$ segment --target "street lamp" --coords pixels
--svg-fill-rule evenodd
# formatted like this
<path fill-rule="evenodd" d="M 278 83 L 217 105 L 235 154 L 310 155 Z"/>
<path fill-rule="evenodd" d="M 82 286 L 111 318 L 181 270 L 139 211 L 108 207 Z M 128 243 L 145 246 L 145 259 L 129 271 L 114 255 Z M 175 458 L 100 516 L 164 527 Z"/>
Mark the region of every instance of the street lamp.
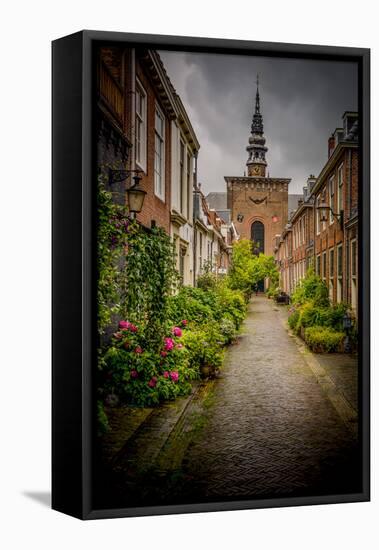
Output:
<path fill-rule="evenodd" d="M 346 353 L 351 353 L 350 336 L 350 330 L 352 326 L 352 318 L 349 312 L 347 310 L 344 315 L 342 320 L 343 322 L 343 328 L 346 334 L 344 342 L 344 349 Z"/>
<path fill-rule="evenodd" d="M 348 311 L 346 311 L 343 317 L 343 326 L 344 330 L 349 330 L 352 326 L 352 318 Z"/>
<path fill-rule="evenodd" d="M 134 182 L 126 191 L 128 199 L 128 204 L 130 213 L 131 213 L 133 218 L 135 218 L 136 214 L 142 211 L 145 196 L 147 192 L 140 187 L 140 182 L 142 178 L 137 173 L 133 177 Z"/>
<path fill-rule="evenodd" d="M 148 193 L 140 187 L 140 182 L 142 178 L 140 175 L 141 170 L 117 170 L 109 169 L 109 185 L 126 180 L 134 172 L 133 183 L 126 189 L 126 193 L 128 198 L 128 205 L 130 213 L 132 218 L 135 218 L 137 213 L 141 212 L 146 194 Z"/>
<path fill-rule="evenodd" d="M 340 224 L 342 230 L 343 227 L 344 213 L 342 209 L 339 214 L 334 212 L 333 211 L 331 207 L 327 205 L 323 200 L 317 207 L 317 211 L 318 209 L 320 223 L 325 222 L 328 220 L 328 212 L 331 212 L 333 216 L 337 218 Z"/>

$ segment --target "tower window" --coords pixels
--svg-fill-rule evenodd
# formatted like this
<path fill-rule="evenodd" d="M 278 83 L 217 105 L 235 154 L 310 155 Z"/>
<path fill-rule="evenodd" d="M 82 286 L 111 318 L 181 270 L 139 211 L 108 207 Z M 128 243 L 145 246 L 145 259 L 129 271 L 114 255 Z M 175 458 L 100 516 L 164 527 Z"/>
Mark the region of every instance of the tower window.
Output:
<path fill-rule="evenodd" d="M 251 227 L 251 239 L 253 242 L 253 253 L 258 256 L 260 253 L 264 253 L 264 224 L 259 221 L 254 221 Z"/>

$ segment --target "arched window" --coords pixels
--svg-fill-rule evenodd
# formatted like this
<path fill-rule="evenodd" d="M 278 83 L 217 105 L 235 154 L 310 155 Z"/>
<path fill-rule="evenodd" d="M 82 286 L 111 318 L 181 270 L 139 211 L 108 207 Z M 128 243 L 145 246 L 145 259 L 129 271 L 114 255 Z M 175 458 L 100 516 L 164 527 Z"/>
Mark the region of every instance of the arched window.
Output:
<path fill-rule="evenodd" d="M 259 221 L 254 221 L 251 227 L 251 239 L 253 242 L 253 253 L 257 255 L 264 252 L 264 224 Z"/>

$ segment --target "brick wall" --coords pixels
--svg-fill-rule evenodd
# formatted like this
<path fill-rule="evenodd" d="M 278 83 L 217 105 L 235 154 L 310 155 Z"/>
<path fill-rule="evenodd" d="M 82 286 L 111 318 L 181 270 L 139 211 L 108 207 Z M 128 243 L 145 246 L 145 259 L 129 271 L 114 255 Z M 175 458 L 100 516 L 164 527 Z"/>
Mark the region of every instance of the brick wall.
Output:
<path fill-rule="evenodd" d="M 288 213 L 288 189 L 286 184 L 278 183 L 268 177 L 261 180 L 264 187 L 257 189 L 251 187 L 251 183 L 236 183 L 229 186 L 227 194 L 228 206 L 231 210 L 231 216 L 237 230 L 242 238 L 251 239 L 251 227 L 253 222 L 257 220 L 264 224 L 265 232 L 265 243 L 264 250 L 265 254 L 274 255 L 275 237 L 277 234 L 281 234 L 287 221 Z M 243 221 L 239 222 L 236 217 L 241 213 L 243 217 Z M 254 203 L 253 201 L 265 199 L 268 199 L 259 204 Z M 258 179 L 254 178 L 256 186 Z"/>
<path fill-rule="evenodd" d="M 164 108 L 160 102 L 150 81 L 145 73 L 143 68 L 137 59 L 136 68 L 136 74 L 145 90 L 147 95 L 147 162 L 146 173 L 142 174 L 141 186 L 147 193 L 142 212 L 137 215 L 137 221 L 150 228 L 152 220 L 155 220 L 157 226 L 163 227 L 169 234 L 170 228 L 171 183 L 171 140 L 170 121 Z M 154 186 L 154 169 L 155 147 L 155 110 L 157 102 L 162 112 L 165 114 L 165 199 L 164 201 L 155 195 Z"/>

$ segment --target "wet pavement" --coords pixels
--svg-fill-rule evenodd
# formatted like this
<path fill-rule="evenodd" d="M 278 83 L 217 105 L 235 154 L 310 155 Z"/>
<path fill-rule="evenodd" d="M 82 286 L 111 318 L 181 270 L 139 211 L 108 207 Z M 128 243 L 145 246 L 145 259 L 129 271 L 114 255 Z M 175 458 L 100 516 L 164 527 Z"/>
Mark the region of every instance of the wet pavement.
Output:
<path fill-rule="evenodd" d="M 165 434 L 149 431 L 149 423 L 145 421 L 143 440 L 154 446 L 154 437 L 164 442 L 154 455 L 154 461 L 138 473 L 139 458 L 134 461 L 134 467 L 127 471 L 133 461 L 133 455 L 143 457 L 144 449 L 135 445 L 125 445 L 124 460 L 115 465 L 105 478 L 104 490 L 100 492 L 112 506 L 121 506 L 181 503 L 351 493 L 361 491 L 360 466 L 356 411 L 357 361 L 355 357 L 342 355 L 316 356 L 307 352 L 288 331 L 284 321 L 285 311 L 263 296 L 253 297 L 238 345 L 229 347 L 221 378 L 200 386 L 201 391 L 185 402 L 179 415 L 176 404 L 177 428 Z M 169 424 L 170 410 L 168 406 L 162 425 Z"/>

